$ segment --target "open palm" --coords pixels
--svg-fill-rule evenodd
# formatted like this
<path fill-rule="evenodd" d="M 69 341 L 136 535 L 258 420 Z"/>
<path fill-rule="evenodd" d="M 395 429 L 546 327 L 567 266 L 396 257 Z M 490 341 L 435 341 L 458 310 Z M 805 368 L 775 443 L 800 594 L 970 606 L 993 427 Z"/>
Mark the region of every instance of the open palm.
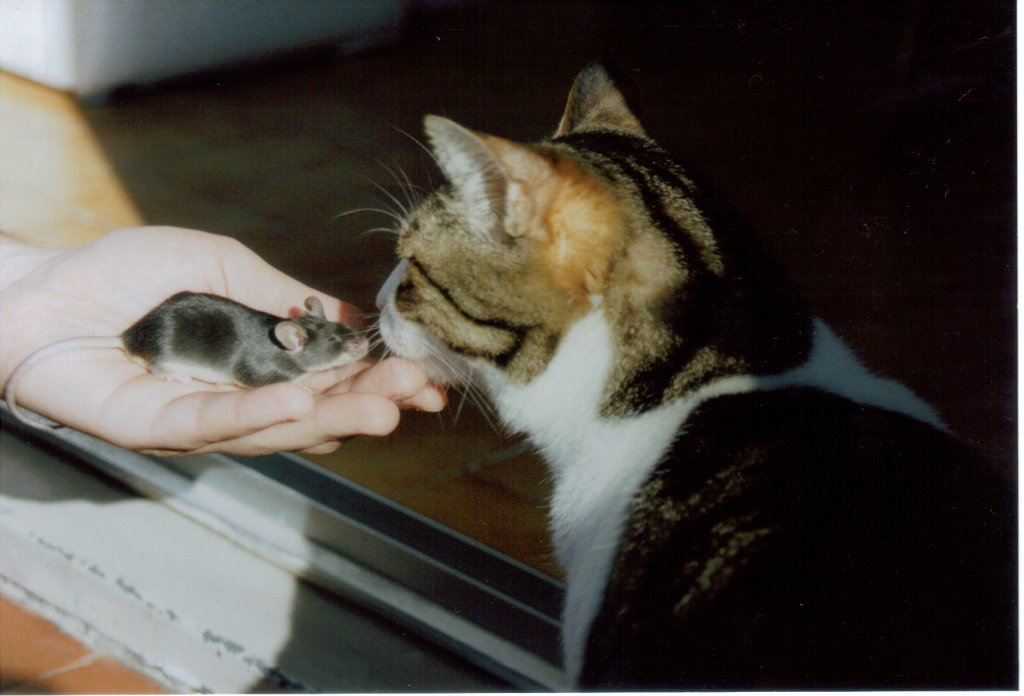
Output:
<path fill-rule="evenodd" d="M 444 407 L 444 397 L 428 384 L 420 368 L 399 360 L 357 362 L 323 374 L 305 386 L 283 383 L 252 390 L 198 383 L 183 384 L 156 378 L 115 350 L 75 350 L 38 362 L 19 383 L 18 402 L 52 419 L 128 448 L 165 453 L 216 451 L 249 454 L 283 451 L 327 452 L 337 447 L 340 439 L 356 434 L 384 435 L 397 427 L 400 405 L 435 411 Z M 228 238 L 190 230 L 154 227 L 118 231 L 82 247 L 53 252 L 28 248 L 4 257 L 0 317 L 4 335 L 0 349 L 0 378 L 4 383 L 18 363 L 36 350 L 62 339 L 87 336 L 116 336 L 164 299 L 181 290 L 214 293 L 280 316 L 294 314 L 309 294 L 321 298 L 328 316 L 349 323 L 359 320 L 356 308 L 323 295 L 277 271 L 241 244 Z"/>

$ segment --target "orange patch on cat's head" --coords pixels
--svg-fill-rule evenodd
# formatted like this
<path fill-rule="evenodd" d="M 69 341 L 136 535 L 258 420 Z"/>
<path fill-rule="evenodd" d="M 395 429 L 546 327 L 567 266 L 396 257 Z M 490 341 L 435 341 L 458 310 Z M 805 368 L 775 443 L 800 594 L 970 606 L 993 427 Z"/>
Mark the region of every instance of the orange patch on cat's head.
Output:
<path fill-rule="evenodd" d="M 612 259 L 622 237 L 624 224 L 611 187 L 602 181 L 586 174 L 569 162 L 562 162 L 556 168 L 553 187 L 542 223 L 548 234 L 543 252 L 544 265 L 552 280 L 561 288 L 580 298 L 604 292 Z"/>
<path fill-rule="evenodd" d="M 531 239 L 542 262 L 537 266 L 559 290 L 579 301 L 604 291 L 610 265 L 624 228 L 620 206 L 612 188 L 608 183 L 584 171 L 572 160 L 556 149 L 545 145 L 524 145 L 486 134 L 473 134 L 488 148 L 499 168 L 504 182 L 504 209 L 502 217 L 505 233 L 511 237 Z"/>

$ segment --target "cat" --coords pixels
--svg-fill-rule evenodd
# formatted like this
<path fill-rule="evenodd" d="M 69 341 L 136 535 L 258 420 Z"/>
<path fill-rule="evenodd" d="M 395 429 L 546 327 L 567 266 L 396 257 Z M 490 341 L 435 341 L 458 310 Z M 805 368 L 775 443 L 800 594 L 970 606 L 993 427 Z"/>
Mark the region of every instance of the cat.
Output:
<path fill-rule="evenodd" d="M 552 471 L 551 531 L 567 586 L 562 628 L 565 669 L 574 686 L 585 689 L 771 689 L 1012 688 L 1016 684 L 1015 513 L 1012 488 L 951 434 L 933 409 L 904 386 L 869 372 L 830 328 L 810 313 L 800 295 L 752 234 L 649 137 L 606 69 L 595 63 L 577 76 L 554 137 L 532 146 L 477 132 L 435 115 L 424 118 L 428 141 L 447 182 L 424 198 L 399 229 L 398 264 L 379 292 L 380 333 L 392 353 L 421 363 L 438 383 L 467 382 L 484 389 L 507 428 L 528 435 Z"/>

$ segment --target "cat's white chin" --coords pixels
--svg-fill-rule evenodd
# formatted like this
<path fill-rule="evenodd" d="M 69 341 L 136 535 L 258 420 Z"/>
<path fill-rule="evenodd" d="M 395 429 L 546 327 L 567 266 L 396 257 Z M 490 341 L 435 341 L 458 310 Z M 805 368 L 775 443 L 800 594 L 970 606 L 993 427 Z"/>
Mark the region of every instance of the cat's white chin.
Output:
<path fill-rule="evenodd" d="M 397 312 L 392 301 L 386 300 L 383 305 L 378 324 L 381 337 L 392 355 L 417 363 L 423 368 L 431 382 L 440 386 L 456 386 L 463 383 L 468 372 L 460 366 L 462 359 L 450 351 L 417 323 L 407 321 Z"/>
<path fill-rule="evenodd" d="M 404 259 L 398 263 L 381 288 L 376 299 L 376 303 L 381 312 L 377 325 L 382 339 L 392 355 L 417 363 L 425 370 L 431 382 L 440 386 L 455 386 L 462 382 L 458 368 L 459 358 L 453 354 L 435 338 L 418 324 L 405 320 L 396 309 L 394 299 L 395 293 L 408 266 L 408 261 Z"/>

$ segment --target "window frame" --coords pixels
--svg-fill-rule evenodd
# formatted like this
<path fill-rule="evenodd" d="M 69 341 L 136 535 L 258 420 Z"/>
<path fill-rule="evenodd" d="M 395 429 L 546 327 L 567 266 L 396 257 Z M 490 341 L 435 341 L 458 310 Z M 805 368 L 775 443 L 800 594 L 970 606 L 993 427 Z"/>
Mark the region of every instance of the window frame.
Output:
<path fill-rule="evenodd" d="M 294 454 L 247 457 L 220 454 L 172 457 L 159 457 L 126 450 L 67 427 L 43 432 L 17 421 L 3 402 L 0 421 L 5 430 L 25 440 L 59 449 L 64 455 L 95 468 L 140 493 L 156 499 L 305 580 L 374 611 L 522 689 L 532 691 L 565 689 L 565 676 L 560 667 L 560 612 L 565 586 L 557 580 Z"/>

